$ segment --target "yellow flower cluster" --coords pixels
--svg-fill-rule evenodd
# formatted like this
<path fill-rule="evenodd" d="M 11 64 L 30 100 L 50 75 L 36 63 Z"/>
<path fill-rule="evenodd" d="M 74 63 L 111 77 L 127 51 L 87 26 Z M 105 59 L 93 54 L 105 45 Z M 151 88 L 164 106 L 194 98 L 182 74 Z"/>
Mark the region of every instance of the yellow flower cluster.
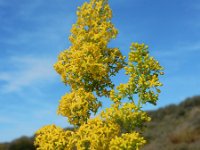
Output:
<path fill-rule="evenodd" d="M 151 119 L 152 118 L 148 117 L 147 113 L 140 110 L 139 111 L 138 107 L 134 105 L 136 104 L 130 103 L 125 103 L 121 106 L 117 104 L 112 105 L 112 107 L 108 108 L 104 111 L 101 114 L 101 115 L 104 120 L 108 120 L 117 124 L 120 126 L 120 132 L 123 133 L 130 133 L 136 130 L 141 129 L 144 127 L 144 123 L 150 121 Z"/>
<path fill-rule="evenodd" d="M 100 118 L 96 117 L 98 118 L 91 119 L 87 122 L 89 123 L 83 125 L 78 129 L 77 134 L 77 143 L 76 145 L 78 150 L 86 150 L 84 149 L 93 150 L 109 150 L 110 141 L 116 136 L 119 135 L 119 126 L 113 122 L 103 121 Z"/>
<path fill-rule="evenodd" d="M 121 99 L 126 97 L 133 102 L 134 102 L 133 96 L 134 94 L 138 94 L 139 99 L 138 103 L 138 107 L 141 107 L 141 104 L 143 104 L 147 102 L 154 104 L 155 104 L 158 99 L 158 93 L 160 93 L 160 89 L 157 87 L 162 86 L 162 84 L 158 78 L 159 75 L 163 75 L 163 71 L 162 73 L 163 68 L 160 66 L 159 62 L 149 55 L 148 47 L 144 44 L 132 43 L 131 48 L 130 46 L 130 51 L 127 65 L 123 68 L 126 70 L 126 74 L 129 75 L 129 80 L 126 84 L 121 84 L 116 88 L 119 92 L 115 92 L 113 89 L 110 93 L 110 97 L 115 103 L 120 101 Z"/>
<path fill-rule="evenodd" d="M 73 25 L 71 30 L 71 34 L 69 38 L 72 44 L 68 49 L 60 53 L 57 63 L 54 66 L 55 70 L 61 75 L 63 82 L 69 85 L 74 89 L 82 87 L 87 91 L 95 91 L 98 96 L 109 96 L 109 88 L 113 88 L 113 85 L 110 79 L 110 76 L 115 75 L 124 65 L 124 58 L 118 48 L 110 48 L 107 46 L 109 41 L 117 36 L 117 31 L 111 21 L 112 12 L 108 4 L 108 0 L 91 0 L 90 3 L 84 3 L 82 7 L 78 9 L 77 13 L 78 17 L 77 22 Z"/>
<path fill-rule="evenodd" d="M 72 91 L 71 93 L 68 93 L 61 98 L 60 103 L 58 109 L 58 114 L 60 114 L 63 116 L 68 117 L 68 120 L 71 124 L 79 126 L 87 121 L 90 116 L 91 112 L 96 113 L 98 109 L 101 105 L 101 102 L 98 102 L 96 97 L 94 96 L 92 92 L 87 92 L 82 88 L 80 88 L 80 89 Z"/>
<path fill-rule="evenodd" d="M 122 136 L 121 137 L 117 137 L 113 139 L 112 140 L 110 143 L 110 150 L 139 150 L 140 147 L 146 143 L 146 142 L 143 137 L 140 137 L 139 133 L 135 132 L 131 132 L 133 133 L 128 133 L 122 134 Z"/>
<path fill-rule="evenodd" d="M 119 150 L 137 150 L 146 143 L 140 133 L 143 131 L 144 123 L 152 120 L 148 116 L 146 112 L 142 111 L 142 104 L 149 102 L 155 105 L 160 91 L 159 87 L 161 84 L 158 77 L 163 74 L 163 69 L 155 59 L 149 55 L 148 47 L 144 44 L 132 43 L 129 55 L 128 62 L 125 62 L 125 58 L 121 53 L 118 48 L 112 48 L 108 47 L 109 41 L 117 36 L 117 31 L 111 22 L 112 12 L 108 4 L 108 0 L 91 0 L 78 8 L 77 14 L 78 18 L 76 23 L 72 27 L 69 39 L 71 43 L 70 47 L 59 54 L 58 59 L 54 66 L 55 70 L 61 75 L 63 82 L 71 87 L 71 91 L 62 97 L 60 101 L 57 113 L 68 118 L 69 123 L 74 126 L 74 131 L 66 131 L 54 125 L 49 125 L 42 128 L 36 132 L 35 144 L 38 150 Z M 110 98 L 114 102 L 111 107 L 103 111 L 97 116 L 90 118 L 92 113 L 96 114 L 101 104 L 95 96 L 105 96 Z M 110 78 L 115 75 L 123 67 L 129 77 L 128 82 L 115 87 Z M 131 101 L 125 102 L 121 101 L 126 97 Z M 138 101 L 134 100 L 138 97 Z"/>
<path fill-rule="evenodd" d="M 72 137 L 73 133 L 72 131 L 65 131 L 61 128 L 54 125 L 47 125 L 40 129 L 36 132 L 36 137 L 37 137 L 34 142 L 35 145 L 37 145 L 37 150 L 58 150 L 71 149 L 68 146 L 68 142 L 70 141 L 69 137 Z"/>

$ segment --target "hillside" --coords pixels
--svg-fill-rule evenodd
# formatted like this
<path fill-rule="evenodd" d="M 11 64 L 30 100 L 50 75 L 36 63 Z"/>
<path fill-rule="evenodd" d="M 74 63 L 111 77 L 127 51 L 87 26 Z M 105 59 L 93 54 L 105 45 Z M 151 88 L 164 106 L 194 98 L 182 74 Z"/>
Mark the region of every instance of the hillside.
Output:
<path fill-rule="evenodd" d="M 159 109 L 155 111 L 148 111 L 149 115 L 152 117 L 152 121 L 147 125 L 147 129 L 145 130 L 144 135 L 148 141 L 148 144 L 141 150 L 200 150 L 200 95 L 195 97 L 189 98 L 184 101 L 178 105 L 170 105 L 166 107 Z M 33 141 L 34 138 L 22 137 L 15 140 L 10 143 L 4 143 L 0 144 L 0 150 L 34 150 Z"/>
<path fill-rule="evenodd" d="M 147 125 L 147 128 L 144 135 L 148 141 L 149 143 L 141 150 L 200 150 L 200 96 L 196 96 L 196 97 L 189 98 L 184 101 L 177 106 L 175 105 L 170 105 L 164 108 L 161 108 L 155 111 L 148 112 L 150 113 L 148 114 L 152 117 L 152 121 Z"/>

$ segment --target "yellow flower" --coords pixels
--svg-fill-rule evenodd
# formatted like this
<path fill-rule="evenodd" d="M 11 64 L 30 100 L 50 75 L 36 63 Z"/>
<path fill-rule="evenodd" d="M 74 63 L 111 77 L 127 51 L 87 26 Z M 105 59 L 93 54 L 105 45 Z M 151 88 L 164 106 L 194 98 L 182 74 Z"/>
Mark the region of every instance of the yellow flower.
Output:
<path fill-rule="evenodd" d="M 67 118 L 69 122 L 74 127 L 74 131 L 67 131 L 54 125 L 45 126 L 36 132 L 35 144 L 38 150 L 70 150 L 74 149 L 81 150 L 138 150 L 146 142 L 143 137 L 139 134 L 144 127 L 144 123 L 152 120 L 142 109 L 142 104 L 149 102 L 156 105 L 160 91 L 159 87 L 163 84 L 159 80 L 159 75 L 163 75 L 162 68 L 159 63 L 154 58 L 150 56 L 147 44 L 131 43 L 130 52 L 128 58 L 128 62 L 125 62 L 125 56 L 123 56 L 118 48 L 111 48 L 108 44 L 112 38 L 116 38 L 118 31 L 111 22 L 112 15 L 112 11 L 109 6 L 108 0 L 91 0 L 85 3 L 80 7 L 78 7 L 76 23 L 72 27 L 69 39 L 71 43 L 70 47 L 59 54 L 57 62 L 54 64 L 54 68 L 61 77 L 62 81 L 71 88 L 69 92 L 64 95 L 61 99 L 58 108 L 57 113 Z M 123 67 L 129 77 L 127 83 L 122 83 L 115 87 L 111 79 L 111 77 L 116 75 Z M 91 119 L 91 115 L 97 113 L 102 104 L 98 101 L 97 96 L 101 97 L 104 96 L 111 99 L 113 103 L 110 107 Z M 129 101 L 123 102 L 126 97 Z"/>

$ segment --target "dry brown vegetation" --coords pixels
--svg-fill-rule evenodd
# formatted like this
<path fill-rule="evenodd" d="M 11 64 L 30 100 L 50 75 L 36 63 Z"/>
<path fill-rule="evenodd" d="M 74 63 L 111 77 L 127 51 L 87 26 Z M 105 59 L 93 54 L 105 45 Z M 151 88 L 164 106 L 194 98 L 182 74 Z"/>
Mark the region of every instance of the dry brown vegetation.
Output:
<path fill-rule="evenodd" d="M 147 128 L 144 136 L 149 140 L 148 144 L 141 150 L 200 150 L 200 96 L 196 96 L 196 97 L 189 98 L 182 102 L 181 104 L 177 105 L 171 105 L 164 108 L 161 108 L 156 111 L 153 111 L 149 112 L 149 113 L 152 118 L 152 122 L 150 122 L 147 126 Z"/>

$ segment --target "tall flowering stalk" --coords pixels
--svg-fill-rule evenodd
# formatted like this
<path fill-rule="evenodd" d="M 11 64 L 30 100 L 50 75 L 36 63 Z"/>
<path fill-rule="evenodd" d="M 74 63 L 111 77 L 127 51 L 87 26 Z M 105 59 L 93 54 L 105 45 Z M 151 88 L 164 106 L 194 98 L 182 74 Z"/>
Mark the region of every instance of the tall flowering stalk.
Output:
<path fill-rule="evenodd" d="M 133 43 L 131 44 L 128 62 L 125 62 L 125 56 L 123 56 L 118 48 L 107 47 L 110 40 L 116 38 L 118 32 L 111 21 L 112 13 L 107 0 L 90 0 L 90 2 L 85 2 L 82 6 L 78 8 L 77 14 L 78 18 L 76 23 L 72 27 L 69 39 L 71 43 L 70 47 L 59 54 L 58 60 L 53 67 L 57 72 L 61 76 L 63 83 L 71 87 L 70 92 L 66 94 L 61 98 L 57 113 L 68 118 L 69 123 L 75 127 L 74 131 L 67 131 L 54 125 L 49 125 L 37 130 L 36 135 L 35 144 L 38 150 L 71 150 L 75 149 L 82 150 L 137 150 L 147 142 L 141 135 L 144 123 L 150 121 L 150 117 L 142 109 L 143 104 L 149 103 L 156 104 L 161 84 L 158 77 L 163 74 L 163 69 L 155 59 L 149 55 L 148 47 L 144 44 Z M 115 87 L 110 78 L 116 75 L 120 69 L 125 69 L 126 73 L 129 77 L 128 82 Z M 91 113 L 96 114 L 99 108 L 103 104 L 97 98 L 103 96 L 110 98 L 113 103 L 110 108 L 104 110 L 94 118 L 91 118 Z M 126 98 L 126 102 L 121 101 Z"/>

